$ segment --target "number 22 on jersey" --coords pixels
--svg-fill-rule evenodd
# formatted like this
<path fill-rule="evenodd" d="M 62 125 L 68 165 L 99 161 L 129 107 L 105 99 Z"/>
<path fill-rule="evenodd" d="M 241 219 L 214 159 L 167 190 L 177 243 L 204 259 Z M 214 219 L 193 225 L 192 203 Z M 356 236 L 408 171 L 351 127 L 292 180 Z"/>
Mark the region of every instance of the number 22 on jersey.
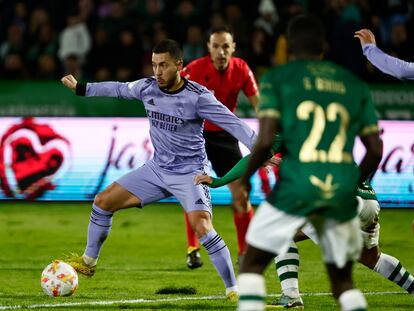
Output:
<path fill-rule="evenodd" d="M 349 163 L 353 162 L 351 153 L 344 152 L 345 143 L 347 138 L 346 131 L 349 125 L 349 114 L 345 107 L 339 103 L 333 102 L 328 105 L 325 112 L 322 106 L 313 101 L 308 100 L 300 103 L 297 108 L 296 113 L 298 119 L 306 121 L 310 119 L 313 113 L 313 124 L 308 136 L 301 147 L 299 155 L 299 160 L 302 162 L 342 163 L 343 162 Z M 326 122 L 335 122 L 339 116 L 340 122 L 339 129 L 328 150 L 318 150 L 317 147 L 325 130 Z"/>

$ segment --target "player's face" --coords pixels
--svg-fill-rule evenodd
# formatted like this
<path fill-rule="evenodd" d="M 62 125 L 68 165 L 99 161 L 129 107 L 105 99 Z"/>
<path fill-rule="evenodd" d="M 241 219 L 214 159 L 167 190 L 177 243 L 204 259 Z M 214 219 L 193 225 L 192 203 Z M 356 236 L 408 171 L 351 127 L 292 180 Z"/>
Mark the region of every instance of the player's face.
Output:
<path fill-rule="evenodd" d="M 235 50 L 235 43 L 231 34 L 226 32 L 222 32 L 220 33 L 214 33 L 210 36 L 208 44 L 208 49 L 212 59 L 214 65 L 217 70 L 223 70 L 227 68 L 231 57 Z"/>
<path fill-rule="evenodd" d="M 168 52 L 166 53 L 152 53 L 152 63 L 153 71 L 158 83 L 159 87 L 168 90 L 172 88 L 180 82 L 180 76 L 179 72 L 182 68 L 182 61 L 174 59 Z"/>

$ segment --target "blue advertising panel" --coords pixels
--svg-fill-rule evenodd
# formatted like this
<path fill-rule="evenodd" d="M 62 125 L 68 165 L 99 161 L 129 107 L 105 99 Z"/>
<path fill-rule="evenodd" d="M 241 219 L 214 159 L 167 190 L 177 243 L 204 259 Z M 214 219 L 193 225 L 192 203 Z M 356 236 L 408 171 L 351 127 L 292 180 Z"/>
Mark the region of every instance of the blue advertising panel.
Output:
<path fill-rule="evenodd" d="M 11 118 L 0 118 L 0 200 L 10 200 L 75 201 L 92 200 L 96 194 L 122 175 L 144 164 L 153 154 L 153 148 L 148 134 L 149 126 L 146 118 Z M 414 207 L 414 122 L 406 121 L 382 121 L 380 124 L 383 130 L 384 156 L 373 181 L 373 185 L 384 207 Z M 263 168 L 252 178 L 252 203 L 258 205 L 275 182 L 277 173 L 271 168 Z M 212 190 L 213 204 L 229 204 L 231 199 L 227 186 Z M 358 141 L 355 148 L 355 156 L 358 162 L 365 151 Z M 257 121 L 253 119 L 244 119 L 253 129 L 257 129 Z M 247 154 L 248 150 L 241 145 L 243 154 Z"/>

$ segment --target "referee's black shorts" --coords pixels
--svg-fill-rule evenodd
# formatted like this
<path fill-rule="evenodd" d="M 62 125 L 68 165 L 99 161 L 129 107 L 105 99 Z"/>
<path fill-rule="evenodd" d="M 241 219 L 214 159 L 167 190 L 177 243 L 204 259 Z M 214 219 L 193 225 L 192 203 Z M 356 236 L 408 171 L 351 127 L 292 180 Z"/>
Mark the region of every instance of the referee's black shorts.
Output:
<path fill-rule="evenodd" d="M 203 133 L 205 140 L 205 146 L 208 158 L 212 164 L 212 168 L 216 173 L 218 177 L 224 176 L 242 157 L 242 155 L 239 147 L 238 140 L 231 135 L 225 131 L 206 131 Z"/>

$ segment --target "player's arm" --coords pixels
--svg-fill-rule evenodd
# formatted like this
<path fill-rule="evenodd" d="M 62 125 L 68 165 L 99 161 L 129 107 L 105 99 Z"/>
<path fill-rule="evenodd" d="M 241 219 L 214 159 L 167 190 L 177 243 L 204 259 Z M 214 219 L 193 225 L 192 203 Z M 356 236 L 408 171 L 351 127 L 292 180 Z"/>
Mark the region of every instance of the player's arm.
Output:
<path fill-rule="evenodd" d="M 240 181 L 239 187 L 235 189 L 234 198 L 234 203 L 236 207 L 240 206 L 244 206 L 247 204 L 250 188 L 250 178 L 256 171 L 260 167 L 265 163 L 268 158 L 268 154 L 271 149 L 275 132 L 278 124 L 277 119 L 271 116 L 265 116 L 260 118 L 259 135 L 252 152 L 250 156 L 250 160 L 247 166 L 246 171 Z M 262 113 L 266 111 L 261 111 Z"/>
<path fill-rule="evenodd" d="M 195 178 L 195 184 L 206 184 L 212 188 L 217 188 L 228 184 L 242 177 L 246 170 L 251 155 L 247 155 L 240 160 L 229 172 L 220 178 L 216 178 L 206 175 L 197 175 Z M 277 156 L 272 156 L 272 153 L 276 153 L 280 150 L 280 137 L 275 135 L 272 147 L 272 152 L 268 154 L 266 165 L 271 166 L 279 166 L 283 160 Z"/>
<path fill-rule="evenodd" d="M 359 114 L 360 121 L 359 136 L 366 150 L 366 152 L 359 166 L 360 172 L 359 185 L 375 174 L 377 168 L 381 160 L 382 154 L 382 142 L 379 135 L 379 129 L 374 107 L 369 89 L 365 83 L 361 83 L 361 89 L 360 91 L 362 95 L 361 104 L 361 110 Z"/>
<path fill-rule="evenodd" d="M 247 98 L 250 103 L 254 109 L 257 115 L 258 110 L 258 106 L 260 98 L 259 97 L 259 93 L 254 94 L 256 95 L 248 96 Z"/>
<path fill-rule="evenodd" d="M 220 178 L 216 178 L 206 175 L 197 175 L 194 180 L 196 184 L 206 184 L 212 188 L 217 188 L 228 184 L 235 180 L 239 179 L 243 175 L 246 170 L 248 162 L 250 158 L 250 155 L 247 155 L 240 160 L 227 174 Z"/>
<path fill-rule="evenodd" d="M 132 82 L 123 83 L 119 82 L 111 82 L 113 81 L 94 83 L 80 83 L 71 75 L 66 75 L 60 81 L 68 88 L 76 93 L 76 95 L 90 97 L 95 96 L 110 97 L 114 97 L 128 99 L 140 99 L 139 87 L 144 79 Z"/>
<path fill-rule="evenodd" d="M 361 141 L 365 147 L 366 152 L 362 160 L 359 165 L 360 173 L 359 184 L 361 184 L 365 181 L 371 176 L 373 176 L 377 169 L 382 157 L 382 141 L 380 138 L 378 131 L 377 132 L 369 135 L 365 135 L 360 137 Z"/>
<path fill-rule="evenodd" d="M 247 75 L 246 74 L 246 79 L 243 86 L 243 91 L 247 98 L 249 102 L 252 105 L 257 115 L 258 111 L 259 97 L 259 93 L 258 86 L 253 73 L 247 64 L 246 62 L 244 65 L 244 70 L 246 71 Z"/>
<path fill-rule="evenodd" d="M 271 151 L 272 146 L 274 142 L 274 136 L 278 124 L 277 119 L 272 116 L 265 116 L 260 118 L 259 127 L 259 134 L 250 157 L 246 170 L 241 180 L 241 184 L 248 185 L 251 177 L 256 171 L 259 168 L 269 159 L 269 154 Z M 263 114 L 267 111 L 262 111 Z"/>
<path fill-rule="evenodd" d="M 363 53 L 372 64 L 380 70 L 385 73 L 400 79 L 414 79 L 414 63 L 404 61 L 395 57 L 389 55 L 385 53 L 376 46 L 375 36 L 370 30 L 366 29 L 362 29 L 354 33 L 354 37 L 359 39 L 363 50 Z"/>
<path fill-rule="evenodd" d="M 222 104 L 213 96 L 211 92 L 207 91 L 201 94 L 197 103 L 197 113 L 201 118 L 206 119 L 220 127 L 229 133 L 246 146 L 250 150 L 252 150 L 255 141 L 257 137 L 255 133 L 246 123 L 241 120 L 230 111 L 227 107 Z"/>

